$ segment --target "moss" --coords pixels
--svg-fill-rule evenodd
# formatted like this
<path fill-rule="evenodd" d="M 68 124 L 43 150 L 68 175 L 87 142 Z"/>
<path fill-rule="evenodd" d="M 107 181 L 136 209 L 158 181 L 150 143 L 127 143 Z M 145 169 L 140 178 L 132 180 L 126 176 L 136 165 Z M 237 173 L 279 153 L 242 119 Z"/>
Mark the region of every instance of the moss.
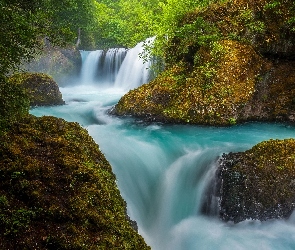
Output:
<path fill-rule="evenodd" d="M 220 215 L 223 220 L 230 220 L 237 222 L 247 219 L 252 219 L 265 220 L 275 218 L 288 218 L 291 214 L 294 208 L 295 200 L 295 139 L 287 139 L 285 140 L 275 140 L 265 141 L 242 153 L 231 153 L 223 156 L 220 162 L 220 166 L 218 172 L 219 185 L 218 187 L 220 199 Z"/>
<path fill-rule="evenodd" d="M 132 227 L 126 213 L 126 203 L 121 197 L 115 181 L 115 177 L 109 164 L 97 146 L 87 132 L 76 123 L 68 123 L 61 119 L 50 117 L 37 118 L 30 115 L 11 127 L 10 131 L 1 136 L 0 141 L 0 245 L 0 249 L 25 249 L 29 248 L 48 249 L 149 249 L 145 244 L 142 238 Z"/>
<path fill-rule="evenodd" d="M 24 88 L 28 95 L 30 100 L 30 105 L 33 106 L 59 105 L 64 104 L 64 102 L 62 99 L 62 95 L 59 90 L 57 83 L 49 76 L 45 74 L 41 73 L 18 73 L 10 77 L 9 81 L 20 85 Z"/>
<path fill-rule="evenodd" d="M 154 81 L 139 88 L 131 91 L 121 99 L 115 108 L 117 114 L 121 115 L 125 114 L 129 114 L 144 118 L 153 117 L 151 118 L 169 122 L 174 122 L 219 125 L 226 125 L 231 124 L 232 119 L 239 119 L 240 113 L 245 104 L 249 102 L 253 96 L 255 86 L 256 76 L 262 72 L 266 66 L 266 62 L 248 45 L 243 45 L 234 41 L 225 40 L 218 42 L 214 42 L 207 48 L 203 48 L 198 51 L 196 63 L 192 69 L 188 64 L 182 63 L 167 70 Z"/>
<path fill-rule="evenodd" d="M 119 115 L 131 115 L 153 121 L 155 120 L 165 122 L 219 125 L 230 125 L 249 120 L 286 120 L 294 122 L 294 105 L 291 98 L 294 94 L 294 80 L 293 59 L 295 55 L 295 34 L 292 21 L 295 14 L 295 8 L 292 0 L 278 1 L 262 0 L 251 2 L 244 0 L 228 0 L 210 5 L 206 8 L 194 10 L 186 14 L 178 24 L 178 31 L 168 42 L 165 55 L 166 70 L 152 82 L 126 94 L 115 107 L 112 113 Z M 286 74 L 284 71 L 289 73 L 284 81 L 283 79 Z"/>

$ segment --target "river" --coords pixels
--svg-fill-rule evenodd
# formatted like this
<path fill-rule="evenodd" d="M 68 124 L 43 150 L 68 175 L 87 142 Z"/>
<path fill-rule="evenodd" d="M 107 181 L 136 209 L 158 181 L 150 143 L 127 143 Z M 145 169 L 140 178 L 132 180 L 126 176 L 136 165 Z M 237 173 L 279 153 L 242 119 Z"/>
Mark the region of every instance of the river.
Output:
<path fill-rule="evenodd" d="M 81 77 L 78 84 L 69 84 L 61 89 L 66 105 L 51 107 L 41 107 L 33 109 L 29 112 L 37 116 L 52 115 L 63 118 L 68 121 L 78 122 L 87 129 L 109 161 L 117 178 L 117 183 L 123 198 L 127 201 L 128 213 L 132 219 L 137 221 L 140 233 L 153 250 L 203 250 L 240 249 L 279 250 L 295 249 L 295 214 L 287 220 L 274 220 L 265 222 L 253 221 L 247 221 L 236 224 L 222 222 L 215 216 L 206 216 L 201 213 L 202 200 L 206 187 L 214 175 L 216 166 L 216 159 L 224 153 L 243 151 L 264 140 L 289 138 L 294 136 L 294 127 L 277 123 L 249 123 L 223 128 L 201 126 L 179 125 L 147 124 L 131 118 L 120 118 L 108 115 L 107 111 L 130 89 L 137 87 L 148 80 L 148 63 L 144 65 L 138 57 L 141 50 L 141 44 L 131 50 L 115 49 L 104 54 L 100 51 L 96 52 L 82 52 L 83 64 Z"/>

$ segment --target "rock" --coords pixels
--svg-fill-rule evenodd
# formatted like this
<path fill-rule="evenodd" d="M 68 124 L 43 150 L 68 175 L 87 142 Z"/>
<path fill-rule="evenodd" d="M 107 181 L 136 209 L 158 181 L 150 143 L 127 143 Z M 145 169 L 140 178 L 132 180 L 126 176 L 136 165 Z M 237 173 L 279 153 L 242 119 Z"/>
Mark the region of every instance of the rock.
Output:
<path fill-rule="evenodd" d="M 215 195 L 219 198 L 219 217 L 225 221 L 232 221 L 236 223 L 249 219 L 263 221 L 271 219 L 277 219 L 288 218 L 291 214 L 295 207 L 295 139 L 287 139 L 285 140 L 272 140 L 263 142 L 258 144 L 251 149 L 244 152 L 224 154 L 219 162 L 219 167 L 216 174 L 217 182 Z"/>
<path fill-rule="evenodd" d="M 68 48 L 68 49 L 52 47 L 53 46 L 46 46 L 40 54 L 36 55 L 34 60 L 29 63 L 24 64 L 23 67 L 25 71 L 43 73 L 51 76 L 60 86 L 64 86 L 69 84 L 75 82 L 79 75 L 82 62 L 81 56 L 79 51 L 75 48 Z"/>
<path fill-rule="evenodd" d="M 43 106 L 60 105 L 64 104 L 61 93 L 57 84 L 51 77 L 45 74 L 41 73 L 22 73 L 14 75 L 9 80 L 19 84 L 26 90 L 30 100 L 30 106 Z"/>
<path fill-rule="evenodd" d="M 132 227 L 133 223 L 126 214 L 126 203 L 122 198 L 116 184 L 116 180 L 111 168 L 98 146 L 88 134 L 86 130 L 82 128 L 76 123 L 72 123 L 53 117 L 45 117 L 39 118 L 32 116 L 28 116 L 10 127 L 9 131 L 0 137 L 0 249 L 150 249 L 145 243 L 143 239 Z"/>
<path fill-rule="evenodd" d="M 256 120 L 265 121 L 294 121 L 293 115 L 295 106 L 294 96 L 295 92 L 295 42 L 294 2 L 290 0 L 282 1 L 258 0 L 254 3 L 244 0 L 234 0 L 210 5 L 206 8 L 196 10 L 186 14 L 178 23 L 178 32 L 169 40 L 165 53 L 166 69 L 153 81 L 127 93 L 114 108 L 111 113 L 118 115 L 130 115 L 151 121 L 215 125 L 221 126 Z"/>

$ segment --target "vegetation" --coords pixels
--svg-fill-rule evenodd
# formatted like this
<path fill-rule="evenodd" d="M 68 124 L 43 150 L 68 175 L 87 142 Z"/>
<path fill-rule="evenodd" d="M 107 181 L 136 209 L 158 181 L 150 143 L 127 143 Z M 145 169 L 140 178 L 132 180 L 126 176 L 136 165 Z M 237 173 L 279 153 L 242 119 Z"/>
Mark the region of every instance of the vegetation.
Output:
<path fill-rule="evenodd" d="M 89 29 L 95 20 L 92 15 L 92 10 L 94 7 L 94 1 L 88 0 L 79 1 L 73 0 L 67 0 L 57 1 L 53 0 L 31 1 L 9 1 L 3 0 L 0 4 L 1 10 L 0 17 L 3 21 L 0 29 L 3 35 L 0 39 L 0 51 L 1 55 L 0 62 L 0 74 L 4 75 L 16 69 L 22 61 L 30 59 L 34 56 L 35 52 L 48 42 L 52 44 L 60 44 L 73 43 L 77 38 L 78 32 L 78 28 Z"/>
<path fill-rule="evenodd" d="M 0 113 L 0 136 L 4 130 L 8 128 L 10 124 L 17 121 L 22 117 L 27 115 L 29 111 L 29 99 L 27 95 L 23 89 L 18 85 L 14 84 L 7 84 L 7 80 L 3 77 L 0 76 L 0 108 L 1 112 Z"/>
<path fill-rule="evenodd" d="M 115 182 L 115 177 L 109 164 L 93 140 L 88 134 L 86 130 L 81 128 L 77 123 L 69 123 L 61 119 L 50 117 L 37 118 L 33 116 L 21 119 L 0 137 L 0 249 L 121 249 L 148 249 L 143 240 L 132 227 L 126 213 L 126 205 L 120 194 Z"/>
<path fill-rule="evenodd" d="M 145 119 L 167 122 L 219 125 L 230 125 L 247 120 L 289 120 L 294 121 L 293 114 L 294 75 L 294 70 L 290 70 L 295 53 L 295 46 L 294 41 L 295 35 L 292 19 L 295 15 L 294 1 L 281 1 L 273 6 L 273 1 L 260 0 L 252 4 L 244 0 L 234 1 L 228 0 L 212 4 L 205 8 L 200 7 L 184 14 L 177 22 L 171 37 L 167 37 L 167 43 L 163 50 L 166 67 L 165 71 L 152 82 L 137 89 L 131 91 L 122 98 L 116 106 L 113 113 L 120 115 L 131 115 Z M 282 89 L 287 84 L 288 91 L 277 92 L 274 90 Z M 276 99 L 280 94 L 278 105 L 273 103 Z M 284 68 L 288 75 L 280 75 Z"/>

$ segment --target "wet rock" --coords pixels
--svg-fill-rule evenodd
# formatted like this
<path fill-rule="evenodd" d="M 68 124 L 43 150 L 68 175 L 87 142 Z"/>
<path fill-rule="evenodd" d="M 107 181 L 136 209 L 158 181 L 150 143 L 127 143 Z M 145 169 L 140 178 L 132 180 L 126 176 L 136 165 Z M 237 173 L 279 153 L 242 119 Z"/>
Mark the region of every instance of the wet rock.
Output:
<path fill-rule="evenodd" d="M 260 143 L 245 152 L 224 154 L 219 161 L 219 167 L 216 174 L 217 183 L 216 188 L 217 192 L 215 194 L 219 199 L 219 217 L 225 221 L 232 221 L 236 223 L 245 220 L 250 219 L 263 221 L 271 219 L 279 219 L 288 218 L 291 214 L 295 207 L 295 191 L 294 187 L 295 179 L 295 139 L 287 139 L 285 140 L 272 140 Z"/>

